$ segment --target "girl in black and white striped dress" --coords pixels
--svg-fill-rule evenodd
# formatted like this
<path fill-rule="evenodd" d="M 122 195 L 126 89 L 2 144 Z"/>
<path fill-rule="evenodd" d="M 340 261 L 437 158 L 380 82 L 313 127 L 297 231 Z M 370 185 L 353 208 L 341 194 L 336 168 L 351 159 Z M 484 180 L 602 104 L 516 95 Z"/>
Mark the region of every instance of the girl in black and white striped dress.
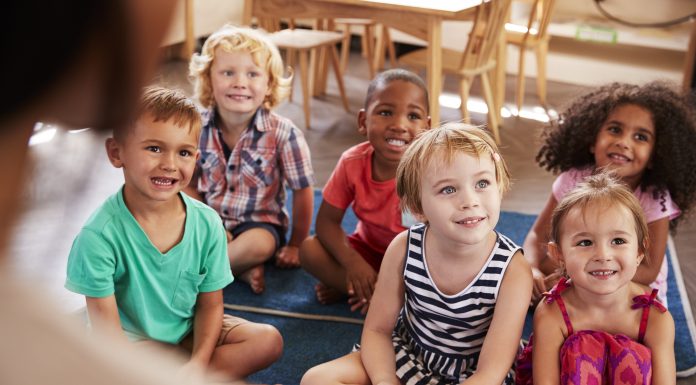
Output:
<path fill-rule="evenodd" d="M 407 149 L 397 171 L 397 191 L 403 207 L 423 222 L 398 235 L 387 249 L 362 334 L 361 350 L 311 369 L 303 376 L 302 385 L 337 383 L 366 384 L 512 384 L 511 368 L 518 346 L 532 288 L 531 271 L 518 246 L 494 229 L 499 218 L 502 195 L 509 185 L 509 174 L 495 144 L 484 130 L 464 124 L 457 123 L 430 130 L 418 137 Z"/>

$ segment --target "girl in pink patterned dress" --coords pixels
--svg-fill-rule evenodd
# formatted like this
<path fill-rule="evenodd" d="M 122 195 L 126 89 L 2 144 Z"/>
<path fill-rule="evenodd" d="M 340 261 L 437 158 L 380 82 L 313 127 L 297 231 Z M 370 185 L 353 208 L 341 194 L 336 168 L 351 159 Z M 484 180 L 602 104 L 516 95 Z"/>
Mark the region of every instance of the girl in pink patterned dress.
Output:
<path fill-rule="evenodd" d="M 547 384 L 675 384 L 674 323 L 670 314 L 655 298 L 658 291 L 631 281 L 649 246 L 647 225 L 638 200 L 627 188 L 607 173 L 601 173 L 587 178 L 561 200 L 551 218 L 551 241 L 548 246 L 549 254 L 560 267 L 562 277 L 558 283 L 538 306 L 534 316 L 534 331 L 533 340 L 518 359 L 516 384 Z"/>

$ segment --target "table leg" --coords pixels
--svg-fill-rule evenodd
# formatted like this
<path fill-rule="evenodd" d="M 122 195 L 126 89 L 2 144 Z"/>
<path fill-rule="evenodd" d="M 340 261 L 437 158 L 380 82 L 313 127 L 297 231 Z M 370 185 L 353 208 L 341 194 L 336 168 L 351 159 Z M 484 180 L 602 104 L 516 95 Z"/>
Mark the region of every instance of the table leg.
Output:
<path fill-rule="evenodd" d="M 442 38 L 441 34 L 442 18 L 435 16 L 428 17 L 428 30 L 427 34 L 428 40 L 426 70 L 427 83 L 430 100 L 430 109 L 431 123 L 432 127 L 437 127 L 440 122 L 440 111 L 439 98 L 442 87 L 442 52 L 441 48 Z"/>

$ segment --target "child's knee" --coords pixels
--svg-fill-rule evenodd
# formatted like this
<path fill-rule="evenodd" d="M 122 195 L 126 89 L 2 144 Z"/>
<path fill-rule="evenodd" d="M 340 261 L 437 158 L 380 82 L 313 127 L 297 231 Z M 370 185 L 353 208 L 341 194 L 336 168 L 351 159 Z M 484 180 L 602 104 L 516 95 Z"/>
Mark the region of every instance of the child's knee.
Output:
<path fill-rule="evenodd" d="M 324 375 L 322 375 L 322 365 L 316 366 L 309 369 L 303 376 L 301 380 L 300 385 L 322 385 L 326 383 L 326 379 Z"/>
<path fill-rule="evenodd" d="M 318 240 L 315 236 L 308 236 L 301 244 L 299 250 L 299 255 L 301 266 L 305 267 L 305 266 L 313 264 L 314 260 L 316 259 L 318 248 L 322 247 Z"/>
<path fill-rule="evenodd" d="M 284 344 L 282 336 L 278 330 L 274 326 L 266 324 L 259 324 L 255 338 L 255 350 L 260 356 L 265 357 L 269 363 L 278 360 L 282 354 Z"/>

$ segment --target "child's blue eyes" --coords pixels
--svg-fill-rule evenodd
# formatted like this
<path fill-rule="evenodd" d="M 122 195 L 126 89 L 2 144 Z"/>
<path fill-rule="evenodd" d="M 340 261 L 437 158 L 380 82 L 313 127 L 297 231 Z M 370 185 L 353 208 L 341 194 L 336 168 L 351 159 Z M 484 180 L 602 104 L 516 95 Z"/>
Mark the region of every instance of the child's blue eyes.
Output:
<path fill-rule="evenodd" d="M 486 180 L 482 180 L 478 182 L 477 181 L 476 187 L 480 189 L 483 189 L 489 186 L 490 184 L 490 182 Z"/>
<path fill-rule="evenodd" d="M 440 192 L 447 195 L 452 194 L 456 192 L 456 189 L 452 186 L 446 186 L 440 190 Z"/>

